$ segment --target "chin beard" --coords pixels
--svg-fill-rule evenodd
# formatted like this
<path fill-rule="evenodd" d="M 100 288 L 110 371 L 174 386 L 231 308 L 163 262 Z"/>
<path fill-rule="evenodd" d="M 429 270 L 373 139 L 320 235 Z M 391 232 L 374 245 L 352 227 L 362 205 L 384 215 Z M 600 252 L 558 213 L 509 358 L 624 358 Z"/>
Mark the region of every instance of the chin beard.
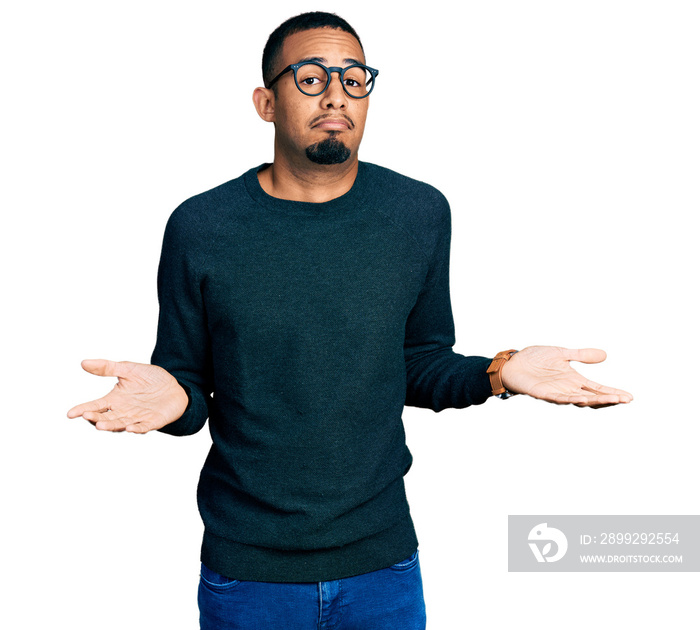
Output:
<path fill-rule="evenodd" d="M 351 151 L 336 137 L 337 133 L 331 132 L 327 138 L 320 142 L 307 147 L 305 151 L 308 159 L 315 163 L 325 165 L 340 164 L 346 161 L 350 156 Z"/>

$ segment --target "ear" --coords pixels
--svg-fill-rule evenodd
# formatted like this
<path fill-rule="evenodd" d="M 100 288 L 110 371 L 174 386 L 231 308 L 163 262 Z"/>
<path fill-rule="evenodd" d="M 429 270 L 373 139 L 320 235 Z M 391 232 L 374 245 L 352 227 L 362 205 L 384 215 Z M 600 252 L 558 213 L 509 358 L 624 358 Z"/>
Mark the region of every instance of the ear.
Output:
<path fill-rule="evenodd" d="M 253 97 L 254 105 L 259 116 L 267 122 L 275 122 L 275 95 L 273 90 L 265 88 L 259 87 L 254 90 Z"/>

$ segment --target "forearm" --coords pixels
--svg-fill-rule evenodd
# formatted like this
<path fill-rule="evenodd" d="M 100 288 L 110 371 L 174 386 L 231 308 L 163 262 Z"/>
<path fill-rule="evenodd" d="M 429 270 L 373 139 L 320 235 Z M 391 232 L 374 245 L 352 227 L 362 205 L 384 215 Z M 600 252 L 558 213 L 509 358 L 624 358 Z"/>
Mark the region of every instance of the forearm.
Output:
<path fill-rule="evenodd" d="M 158 273 L 158 283 L 159 313 L 157 339 L 150 362 L 169 372 L 177 381 L 187 396 L 187 407 L 179 419 L 163 428 L 162 432 L 174 435 L 187 435 L 195 433 L 203 427 L 208 417 L 213 387 L 213 372 L 211 356 L 211 347 L 202 292 L 202 258 L 204 249 L 196 239 L 197 212 L 186 203 L 173 213 L 166 227 Z"/>
<path fill-rule="evenodd" d="M 453 352 L 451 348 L 443 349 L 419 355 L 407 360 L 407 386 L 406 405 L 429 408 L 437 412 L 447 408 L 460 408 L 484 403 L 491 395 L 491 387 L 486 371 L 492 359 L 476 356 L 464 356 Z"/>

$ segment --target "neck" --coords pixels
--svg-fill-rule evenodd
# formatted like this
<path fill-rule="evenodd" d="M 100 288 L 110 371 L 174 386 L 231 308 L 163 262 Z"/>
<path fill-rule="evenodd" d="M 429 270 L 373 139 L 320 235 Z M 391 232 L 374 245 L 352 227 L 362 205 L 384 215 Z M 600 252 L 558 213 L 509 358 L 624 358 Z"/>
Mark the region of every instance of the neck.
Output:
<path fill-rule="evenodd" d="M 348 192 L 354 184 L 358 170 L 358 159 L 356 154 L 352 156 L 344 163 L 332 165 L 321 165 L 313 163 L 304 156 L 298 163 L 292 163 L 276 151 L 273 164 L 258 174 L 259 183 L 265 192 L 274 197 L 287 200 L 320 203 L 326 202 L 341 196 Z"/>

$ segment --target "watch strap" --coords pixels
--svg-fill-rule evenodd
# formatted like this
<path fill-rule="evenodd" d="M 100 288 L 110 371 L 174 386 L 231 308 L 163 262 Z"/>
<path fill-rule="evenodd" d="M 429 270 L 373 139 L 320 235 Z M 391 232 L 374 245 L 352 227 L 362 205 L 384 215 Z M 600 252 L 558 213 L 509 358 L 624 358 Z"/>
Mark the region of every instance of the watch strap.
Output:
<path fill-rule="evenodd" d="M 494 358 L 487 370 L 490 380 L 493 395 L 505 399 L 515 394 L 511 393 L 503 386 L 501 373 L 504 365 L 511 358 L 513 354 L 517 353 L 517 350 L 513 349 L 499 352 Z"/>

